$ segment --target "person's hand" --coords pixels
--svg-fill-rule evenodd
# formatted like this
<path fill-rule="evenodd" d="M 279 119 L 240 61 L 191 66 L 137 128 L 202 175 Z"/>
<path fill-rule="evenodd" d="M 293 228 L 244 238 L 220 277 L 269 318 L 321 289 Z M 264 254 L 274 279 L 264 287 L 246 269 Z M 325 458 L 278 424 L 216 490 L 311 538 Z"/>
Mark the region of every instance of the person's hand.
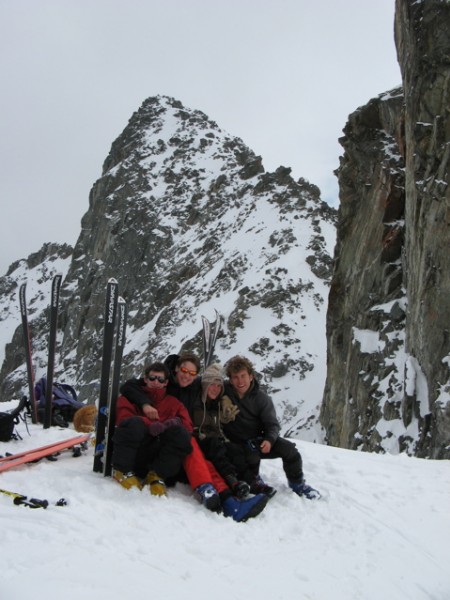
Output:
<path fill-rule="evenodd" d="M 144 404 L 142 407 L 142 411 L 144 415 L 148 418 L 152 420 L 156 420 L 160 418 L 158 412 L 156 408 L 149 404 Z"/>
<path fill-rule="evenodd" d="M 263 440 L 260 446 L 260 451 L 264 454 L 266 454 L 270 452 L 272 445 L 268 440 Z"/>
<path fill-rule="evenodd" d="M 225 424 L 235 420 L 236 416 L 240 412 L 238 406 L 234 405 L 229 397 L 225 395 L 221 400 L 220 421 Z"/>

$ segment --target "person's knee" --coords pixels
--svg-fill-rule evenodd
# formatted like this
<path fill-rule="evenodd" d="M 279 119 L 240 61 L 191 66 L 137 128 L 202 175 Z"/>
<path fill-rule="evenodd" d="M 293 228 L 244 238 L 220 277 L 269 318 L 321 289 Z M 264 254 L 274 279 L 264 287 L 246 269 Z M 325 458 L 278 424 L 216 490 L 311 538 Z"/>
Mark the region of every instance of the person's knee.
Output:
<path fill-rule="evenodd" d="M 191 438 L 191 434 L 182 426 L 176 426 L 166 429 L 163 435 L 165 442 L 170 444 L 172 447 L 177 449 L 184 454 L 190 454 L 192 451 Z"/>
<path fill-rule="evenodd" d="M 121 422 L 116 428 L 114 435 L 114 440 L 115 442 L 123 440 L 129 441 L 134 441 L 142 439 L 145 435 L 147 431 L 146 425 L 141 418 L 137 417 L 129 417 Z"/>
<path fill-rule="evenodd" d="M 272 451 L 283 459 L 289 461 L 296 460 L 300 460 L 300 454 L 295 444 L 289 440 L 282 438 L 278 438 L 272 448 Z"/>

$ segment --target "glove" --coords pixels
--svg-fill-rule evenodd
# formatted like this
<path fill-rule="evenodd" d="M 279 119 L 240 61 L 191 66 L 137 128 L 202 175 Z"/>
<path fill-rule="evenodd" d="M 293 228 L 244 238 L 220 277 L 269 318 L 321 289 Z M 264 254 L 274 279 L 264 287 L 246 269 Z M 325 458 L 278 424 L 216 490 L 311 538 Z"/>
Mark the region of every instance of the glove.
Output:
<path fill-rule="evenodd" d="M 163 422 L 159 421 L 153 423 L 148 426 L 148 430 L 151 436 L 156 437 L 160 435 L 167 429 L 170 427 L 178 426 L 182 424 L 180 417 L 174 417 Z"/>
<path fill-rule="evenodd" d="M 174 417 L 164 421 L 163 425 L 164 424 L 166 429 L 170 427 L 179 426 L 183 425 L 180 417 Z"/>
<path fill-rule="evenodd" d="M 250 486 L 244 481 L 238 481 L 232 488 L 232 490 L 235 496 L 239 499 L 241 499 L 247 496 L 250 492 Z"/>
<path fill-rule="evenodd" d="M 158 421 L 153 423 L 148 426 L 148 430 L 151 436 L 156 437 L 160 435 L 166 428 L 165 423 L 161 422 Z"/>
<path fill-rule="evenodd" d="M 221 400 L 220 421 L 225 424 L 235 420 L 236 416 L 240 412 L 237 406 L 233 404 L 230 398 L 224 395 Z"/>

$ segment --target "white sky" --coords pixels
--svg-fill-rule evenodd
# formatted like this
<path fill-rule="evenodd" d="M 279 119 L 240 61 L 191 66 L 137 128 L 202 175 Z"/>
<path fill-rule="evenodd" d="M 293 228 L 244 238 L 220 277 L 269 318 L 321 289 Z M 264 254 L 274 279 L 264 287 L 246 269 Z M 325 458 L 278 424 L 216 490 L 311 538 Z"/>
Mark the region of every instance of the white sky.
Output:
<path fill-rule="evenodd" d="M 336 205 L 338 192 L 333 170 L 337 168 L 342 150 L 338 142 L 349 114 L 374 97 L 401 83 L 393 36 L 395 0 L 159 0 L 0 0 L 0 176 L 1 238 L 0 275 L 12 262 L 38 250 L 45 241 L 76 242 L 80 229 L 80 219 L 88 208 L 88 196 L 113 142 L 145 98 L 159 94 L 174 96 L 189 108 L 200 109 L 231 134 L 242 138 L 262 159 L 267 172 L 282 165 L 291 167 L 294 178 L 303 177 L 320 187 L 323 199 Z"/>

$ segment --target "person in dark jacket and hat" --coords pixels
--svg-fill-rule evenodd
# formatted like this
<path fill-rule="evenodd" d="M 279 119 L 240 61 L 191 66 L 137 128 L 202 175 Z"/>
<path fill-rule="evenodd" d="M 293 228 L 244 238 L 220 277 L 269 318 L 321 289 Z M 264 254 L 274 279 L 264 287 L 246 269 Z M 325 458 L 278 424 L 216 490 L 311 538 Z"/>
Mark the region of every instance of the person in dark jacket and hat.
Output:
<path fill-rule="evenodd" d="M 193 404 L 193 417 L 194 434 L 206 458 L 211 461 L 219 473 L 224 479 L 236 497 L 242 498 L 249 494 L 250 488 L 246 482 L 238 479 L 237 468 L 230 459 L 227 450 L 228 443 L 225 438 L 221 425 L 221 402 L 224 392 L 224 377 L 222 368 L 218 363 L 208 366 L 201 377 L 201 394 L 198 394 Z"/>

